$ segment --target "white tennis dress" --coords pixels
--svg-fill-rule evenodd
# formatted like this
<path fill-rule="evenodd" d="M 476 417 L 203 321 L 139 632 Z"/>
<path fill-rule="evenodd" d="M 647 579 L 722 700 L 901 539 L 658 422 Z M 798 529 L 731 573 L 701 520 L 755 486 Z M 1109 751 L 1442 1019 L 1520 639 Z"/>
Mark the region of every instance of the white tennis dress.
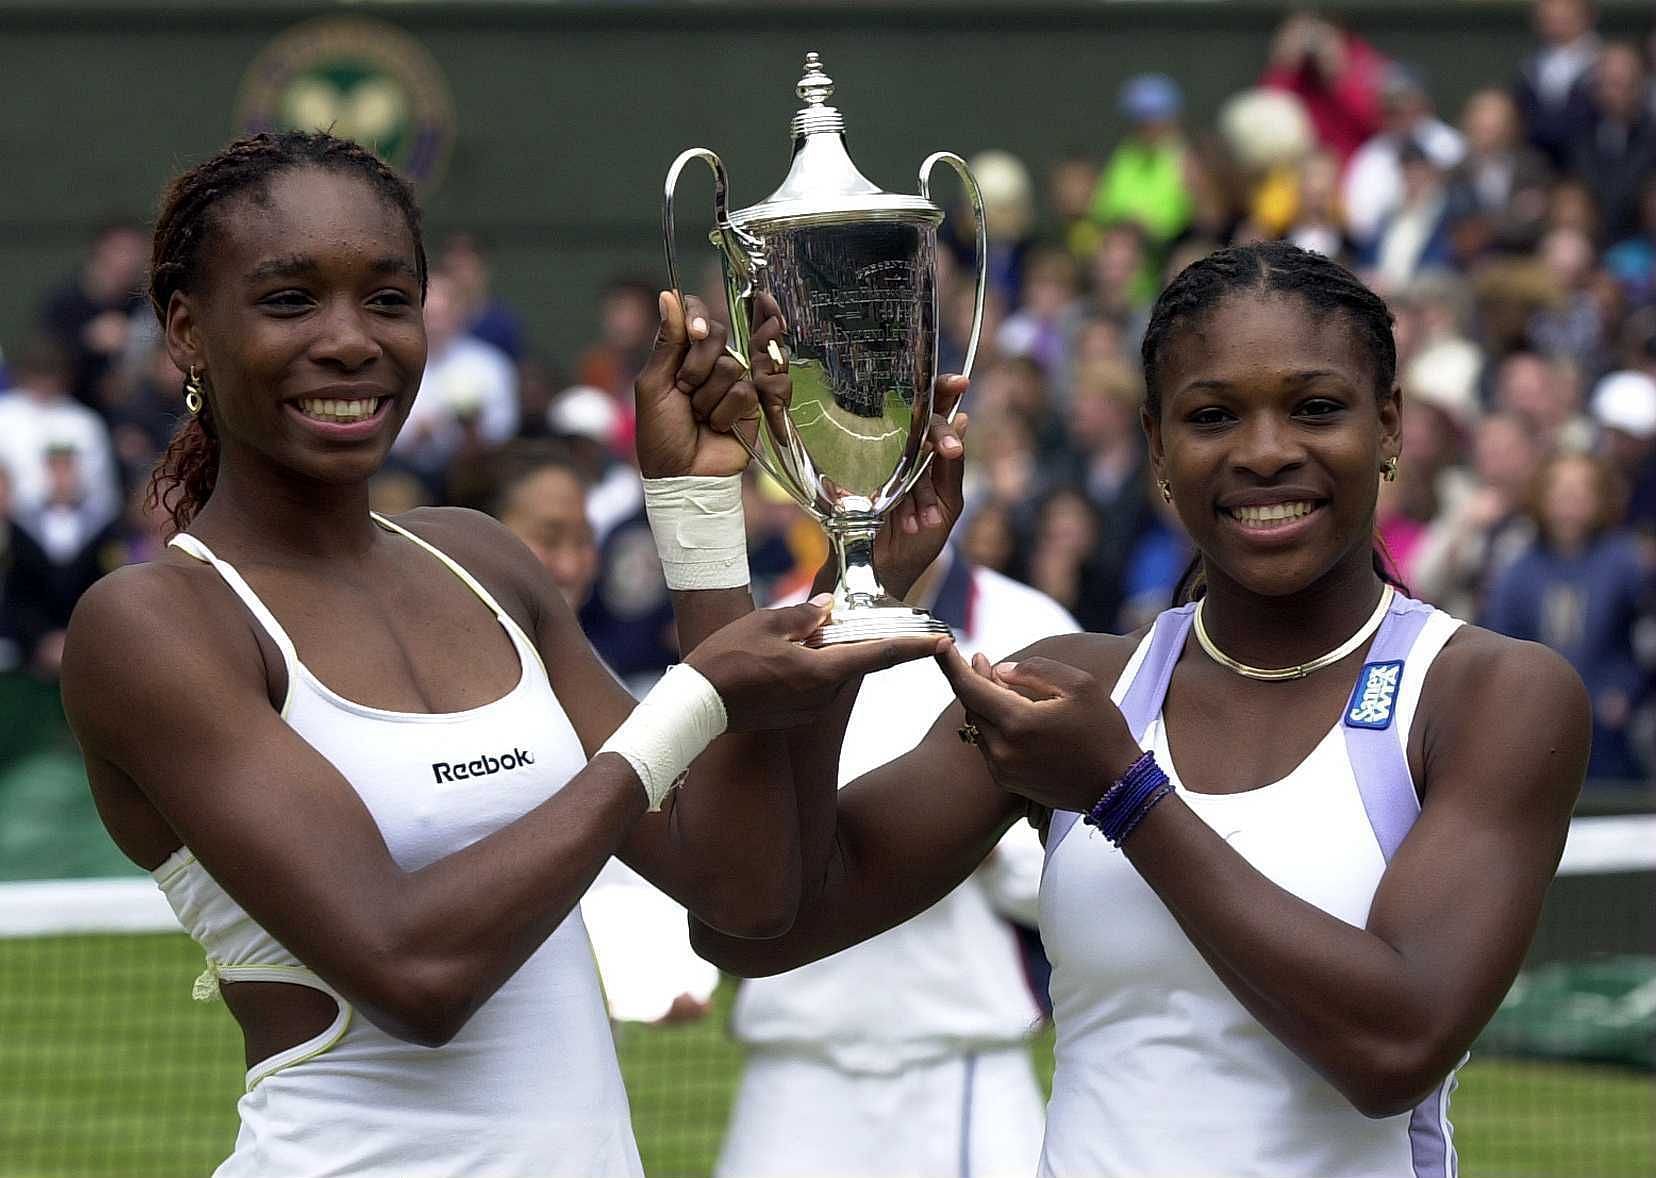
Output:
<path fill-rule="evenodd" d="M 197 995 L 210 994 L 216 979 L 290 982 L 329 993 L 339 1013 L 324 1033 L 258 1064 L 248 1074 L 234 1153 L 216 1170 L 216 1178 L 329 1178 L 342 1175 L 411 1178 L 638 1178 L 643 1172 L 587 935 L 576 909 L 445 1046 L 430 1049 L 397 1039 L 369 1023 L 253 920 L 219 886 L 185 847 L 152 873 L 180 920 L 209 958 Z M 402 713 L 368 707 L 340 697 L 309 672 L 284 630 L 239 574 L 187 533 L 171 543 L 216 569 L 282 651 L 289 685 L 282 717 L 332 764 L 361 796 L 398 864 L 411 871 L 450 855 L 516 819 L 558 791 L 588 761 L 529 638 L 464 569 L 420 538 L 377 516 L 375 522 L 428 550 L 478 595 L 510 637 L 522 668 L 520 682 L 500 700 L 458 713 Z"/>
<path fill-rule="evenodd" d="M 1051 990 L 1057 1029 L 1056 1068 L 1040 1174 L 1046 1178 L 1452 1178 L 1458 1170 L 1447 1115 L 1452 1075 L 1412 1113 L 1368 1119 L 1259 1023 L 1219 980 L 1142 877 L 1097 831 L 1064 812 L 1053 816 L 1041 897 L 1041 929 L 1053 967 Z M 1363 927 L 1383 871 L 1420 810 L 1404 750 L 1427 670 L 1459 622 L 1425 604 L 1398 597 L 1378 632 L 1344 715 L 1309 756 L 1283 779 L 1245 793 L 1192 794 L 1180 784 L 1161 718 L 1162 700 L 1190 624 L 1190 607 L 1162 614 L 1125 669 L 1112 694 L 1142 746 L 1152 749 L 1186 804 L 1263 874 L 1294 895 L 1353 925 Z"/>

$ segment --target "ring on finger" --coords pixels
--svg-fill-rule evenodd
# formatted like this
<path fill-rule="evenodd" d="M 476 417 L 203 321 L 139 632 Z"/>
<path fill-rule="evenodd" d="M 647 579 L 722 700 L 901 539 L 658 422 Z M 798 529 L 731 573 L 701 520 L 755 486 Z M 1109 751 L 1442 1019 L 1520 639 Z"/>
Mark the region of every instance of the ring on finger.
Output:
<path fill-rule="evenodd" d="M 957 734 L 960 740 L 964 743 L 975 746 L 979 744 L 982 734 L 977 725 L 968 719 L 957 728 Z"/>

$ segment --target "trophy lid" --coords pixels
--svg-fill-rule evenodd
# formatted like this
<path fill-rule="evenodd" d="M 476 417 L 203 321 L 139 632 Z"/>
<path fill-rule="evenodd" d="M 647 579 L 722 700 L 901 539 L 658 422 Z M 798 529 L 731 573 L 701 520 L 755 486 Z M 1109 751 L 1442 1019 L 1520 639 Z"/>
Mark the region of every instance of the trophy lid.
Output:
<path fill-rule="evenodd" d="M 834 83 L 823 70 L 818 53 L 809 52 L 796 92 L 805 105 L 792 118 L 793 154 L 791 169 L 780 187 L 763 201 L 732 213 L 729 220 L 737 227 L 759 233 L 775 228 L 877 220 L 911 221 L 936 225 L 943 219 L 943 209 L 921 196 L 887 193 L 861 174 L 850 158 L 845 145 L 843 115 L 825 102 L 834 90 Z"/>

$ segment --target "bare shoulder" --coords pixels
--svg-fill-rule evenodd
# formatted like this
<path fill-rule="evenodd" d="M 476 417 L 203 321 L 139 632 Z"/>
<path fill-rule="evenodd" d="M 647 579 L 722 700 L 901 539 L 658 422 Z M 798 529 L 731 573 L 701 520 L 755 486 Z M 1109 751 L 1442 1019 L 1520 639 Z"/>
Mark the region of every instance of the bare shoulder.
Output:
<path fill-rule="evenodd" d="M 1096 678 L 1113 684 L 1119 677 L 1150 627 L 1146 626 L 1125 635 L 1117 635 L 1083 632 L 1053 635 L 1032 644 L 1010 657 L 1015 662 L 1039 656 L 1084 670 Z"/>
<path fill-rule="evenodd" d="M 1423 745 L 1429 791 L 1439 791 L 1448 782 L 1480 783 L 1484 788 L 1555 805 L 1572 805 L 1584 777 L 1591 732 L 1591 705 L 1583 682 L 1564 658 L 1548 647 L 1468 625 L 1456 631 L 1432 665 L 1423 686 L 1419 714 L 1425 718 Z"/>
<path fill-rule="evenodd" d="M 107 652 L 153 654 L 158 644 L 171 645 L 175 640 L 210 645 L 236 632 L 237 625 L 228 623 L 221 602 L 226 590 L 220 577 L 210 566 L 190 558 L 165 558 L 119 568 L 96 581 L 77 603 L 68 626 L 68 644 L 85 648 L 94 645 Z"/>
<path fill-rule="evenodd" d="M 497 520 L 485 513 L 467 508 L 445 506 L 416 508 L 392 518 L 393 522 L 433 544 L 474 572 L 480 570 L 498 573 L 521 572 L 522 561 L 537 565 L 533 557 L 512 532 Z"/>
<path fill-rule="evenodd" d="M 187 558 L 164 557 L 151 562 L 123 567 L 98 580 L 81 598 L 71 617 L 65 644 L 61 689 L 66 713 L 83 740 L 97 729 L 96 719 L 135 703 L 134 694 L 181 682 L 264 693 L 265 668 L 251 619 L 242 611 L 223 608 L 227 589 L 212 567 Z"/>
<path fill-rule="evenodd" d="M 1516 639 L 1471 624 L 1459 627 L 1434 662 L 1423 686 L 1422 704 L 1427 715 L 1455 717 L 1472 716 L 1484 722 L 1512 712 L 1533 714 L 1533 710 L 1558 712 L 1565 719 L 1575 716 L 1584 724 L 1590 724 L 1587 693 L 1577 673 L 1559 653 L 1542 644 Z"/>
<path fill-rule="evenodd" d="M 461 507 L 422 507 L 397 515 L 393 521 L 449 555 L 500 598 L 507 609 L 517 602 L 530 619 L 539 617 L 543 611 L 555 610 L 563 604 L 540 562 L 516 536 L 497 520 L 483 512 Z"/>

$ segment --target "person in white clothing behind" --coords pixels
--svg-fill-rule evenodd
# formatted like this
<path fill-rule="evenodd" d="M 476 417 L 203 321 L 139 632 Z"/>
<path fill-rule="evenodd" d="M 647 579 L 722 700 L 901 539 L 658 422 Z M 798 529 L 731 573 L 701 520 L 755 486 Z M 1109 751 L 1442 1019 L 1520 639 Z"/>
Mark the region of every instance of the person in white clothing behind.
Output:
<path fill-rule="evenodd" d="M 1465 141 L 1458 131 L 1436 117 L 1423 80 L 1411 67 L 1395 63 L 1388 68 L 1382 87 L 1383 128 L 1352 155 L 1345 174 L 1341 193 L 1348 233 L 1360 247 L 1371 247 L 1387 219 L 1404 204 L 1405 192 L 1402 152 L 1411 143 L 1417 146 L 1438 170 L 1446 172 L 1457 166 L 1465 155 Z"/>
<path fill-rule="evenodd" d="M 16 514 L 22 517 L 42 510 L 51 496 L 51 454 L 70 451 L 77 455 L 83 490 L 82 508 L 93 530 L 115 518 L 121 507 L 119 480 L 112 453 L 108 429 L 96 413 L 71 397 L 72 364 L 68 353 L 55 340 L 39 335 L 19 347 L 15 362 L 16 388 L 0 394 L 0 465 L 8 469 L 12 480 Z"/>
<path fill-rule="evenodd" d="M 435 270 L 429 276 L 424 315 L 428 344 L 428 359 L 418 395 L 392 451 L 427 479 L 438 478 L 450 460 L 470 441 L 495 446 L 513 437 L 519 423 L 518 374 L 506 355 L 493 345 L 465 333 L 459 296 L 452 279 Z"/>
<path fill-rule="evenodd" d="M 1045 978 L 1030 978 L 1019 928 L 1035 925 L 1043 850 L 1032 827 L 1015 826 L 967 881 L 914 919 L 822 961 L 743 984 L 735 1001 L 732 1031 L 749 1052 L 715 1175 L 726 1178 L 833 1175 L 837 1178 L 1027 1178 L 1038 1161 L 1044 1117 L 1027 1041 L 1045 1019 Z M 906 596 L 949 624 L 961 653 L 999 659 L 1041 638 L 1078 631 L 1076 620 L 1049 596 L 988 569 L 974 567 L 951 545 Z M 936 664 L 922 660 L 870 676 L 863 684 L 851 717 L 839 765 L 842 784 L 911 750 L 954 697 Z"/>

